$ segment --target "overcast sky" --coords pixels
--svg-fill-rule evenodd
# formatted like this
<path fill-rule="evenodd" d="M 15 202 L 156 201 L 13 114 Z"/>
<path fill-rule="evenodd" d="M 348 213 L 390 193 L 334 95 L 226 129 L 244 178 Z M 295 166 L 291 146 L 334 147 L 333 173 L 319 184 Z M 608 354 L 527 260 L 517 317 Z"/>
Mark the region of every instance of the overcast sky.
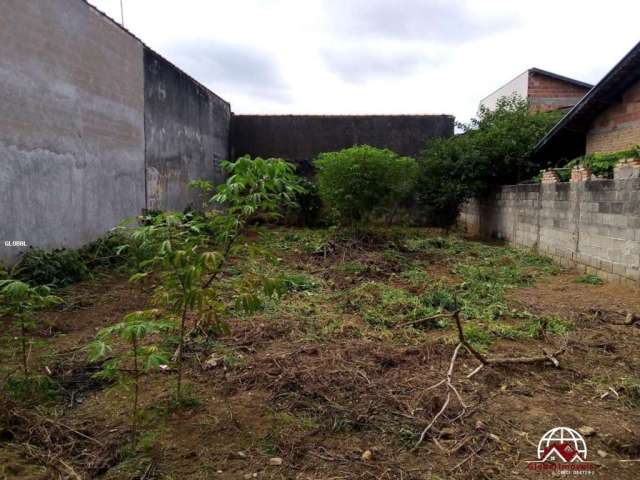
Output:
<path fill-rule="evenodd" d="M 284 0 L 124 0 L 124 25 L 150 46 L 231 103 L 235 113 L 448 113 L 464 122 L 476 112 L 479 100 L 529 67 L 536 67 L 595 84 L 639 39 L 640 1 L 630 0 Z M 89 0 L 99 8 L 120 22 L 120 0 Z"/>

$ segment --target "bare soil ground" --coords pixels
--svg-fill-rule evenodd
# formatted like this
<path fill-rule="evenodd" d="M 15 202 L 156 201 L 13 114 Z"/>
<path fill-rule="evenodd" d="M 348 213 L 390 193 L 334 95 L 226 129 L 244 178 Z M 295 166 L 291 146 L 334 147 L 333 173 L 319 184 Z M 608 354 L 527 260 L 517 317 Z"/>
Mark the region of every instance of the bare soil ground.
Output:
<path fill-rule="evenodd" d="M 640 327 L 622 324 L 627 312 L 640 313 L 640 290 L 615 284 L 593 285 L 576 283 L 577 273 L 561 269 L 527 252 L 457 240 L 442 239 L 430 231 L 410 230 L 400 238 L 347 247 L 327 243 L 321 233 L 291 229 L 262 230 L 258 239 L 277 255 L 276 266 L 266 261 L 263 268 L 285 269 L 294 281 L 290 292 L 255 315 L 230 318 L 231 334 L 214 340 L 192 339 L 188 354 L 191 405 L 176 410 L 171 403 L 172 371 L 146 375 L 141 388 L 145 434 L 137 451 L 128 447 L 130 394 L 125 386 L 94 377 L 99 365 L 88 364 L 83 349 L 99 328 L 120 320 L 124 314 L 150 305 L 148 287 L 128 284 L 127 275 L 109 272 L 62 291 L 66 306 L 43 313 L 30 358 L 34 370 L 48 374 L 62 386 L 62 394 L 52 404 L 27 406 L 4 399 L 0 437 L 0 478 L 218 479 L 490 479 L 541 478 L 552 474 L 528 471 L 526 461 L 535 460 L 539 438 L 553 427 L 592 427 L 586 440 L 597 479 L 640 479 Z M 567 345 L 558 369 L 547 363 L 487 367 L 467 379 L 479 362 L 462 348 L 453 371 L 453 381 L 468 409 L 454 399 L 415 450 L 419 435 L 442 407 L 447 390 L 429 388 L 444 378 L 457 342 L 455 326 L 445 318 L 424 319 L 451 311 L 451 292 L 459 291 L 465 326 L 475 347 L 490 357 L 535 355 Z M 19 365 L 8 320 L 3 319 L 3 379 Z"/>

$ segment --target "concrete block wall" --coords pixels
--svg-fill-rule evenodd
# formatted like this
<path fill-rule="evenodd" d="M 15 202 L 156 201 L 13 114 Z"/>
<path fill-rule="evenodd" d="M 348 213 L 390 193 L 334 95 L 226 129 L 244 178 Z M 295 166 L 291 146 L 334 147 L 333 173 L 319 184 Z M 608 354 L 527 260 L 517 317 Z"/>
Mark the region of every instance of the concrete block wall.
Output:
<path fill-rule="evenodd" d="M 145 46 L 141 41 L 83 0 L 0 0 L 0 31 L 0 263 L 13 264 L 25 249 L 20 243 L 40 248 L 78 247 L 98 238 L 125 218 L 139 214 L 144 208 L 180 210 L 200 200 L 186 187 L 190 179 L 221 180 L 220 161 L 229 155 L 230 105 Z"/>
<path fill-rule="evenodd" d="M 143 44 L 80 0 L 0 0 L 0 129 L 0 261 L 11 263 L 23 249 L 18 247 L 5 246 L 5 242 L 20 241 L 43 248 L 66 246 L 77 247 L 98 237 L 125 217 L 139 213 L 145 204 L 144 155 Z"/>
<path fill-rule="evenodd" d="M 611 180 L 599 180 L 565 183 L 549 183 L 499 187 L 483 200 L 475 200 L 465 205 L 460 216 L 460 222 L 470 234 L 482 237 L 502 239 L 512 244 L 530 247 L 555 259 L 564 265 L 577 267 L 581 271 L 597 274 L 611 281 L 640 285 L 640 179 L 637 175 Z"/>

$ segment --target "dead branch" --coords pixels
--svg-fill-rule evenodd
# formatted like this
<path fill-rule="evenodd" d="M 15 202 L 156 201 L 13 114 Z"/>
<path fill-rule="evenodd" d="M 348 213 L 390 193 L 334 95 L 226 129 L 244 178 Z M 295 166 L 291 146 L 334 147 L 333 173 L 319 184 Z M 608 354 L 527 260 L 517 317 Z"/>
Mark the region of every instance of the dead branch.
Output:
<path fill-rule="evenodd" d="M 640 322 L 640 315 L 636 314 L 632 312 L 626 312 L 612 311 L 592 309 L 594 319 L 598 319 L 607 323 L 615 325 L 624 326 L 632 326 Z M 607 314 L 612 314 L 626 317 L 624 321 L 612 321 L 607 319 Z"/>
<path fill-rule="evenodd" d="M 458 310 L 454 315 L 458 332 L 459 341 L 475 358 L 479 360 L 481 364 L 466 377 L 471 378 L 487 365 L 522 364 L 530 364 L 551 362 L 557 369 L 560 365 L 556 357 L 564 353 L 567 347 L 565 345 L 554 353 L 550 353 L 544 350 L 542 355 L 529 357 L 509 357 L 487 358 L 470 345 L 466 339 L 464 333 L 460 318 L 460 314 Z"/>
<path fill-rule="evenodd" d="M 427 426 L 422 432 L 419 439 L 416 444 L 411 450 L 412 452 L 421 445 L 426 435 L 438 419 L 445 411 L 449 404 L 451 399 L 451 393 L 453 392 L 458 400 L 463 409 L 463 415 L 467 408 L 467 407 L 456 388 L 452 383 L 453 371 L 455 366 L 455 362 L 459 351 L 463 343 L 459 343 L 456 347 L 450 361 L 450 364 L 445 379 L 428 388 L 426 391 L 434 389 L 444 384 L 447 388 L 447 395 L 442 407 Z"/>
<path fill-rule="evenodd" d="M 427 434 L 439 418 L 443 415 L 450 403 L 453 393 L 462 407 L 462 411 L 453 421 L 457 420 L 465 414 L 468 408 L 454 384 L 452 382 L 455 363 L 461 347 L 463 347 L 480 362 L 479 366 L 466 376 L 470 379 L 483 368 L 488 365 L 521 364 L 531 364 L 549 362 L 557 368 L 561 365 L 556 357 L 563 354 L 567 347 L 566 343 L 561 349 L 553 353 L 549 353 L 543 349 L 543 354 L 539 356 L 525 357 L 510 357 L 488 358 L 476 350 L 466 339 L 460 317 L 460 311 L 457 311 L 452 314 L 455 320 L 458 334 L 458 343 L 453 352 L 445 378 L 424 390 L 422 395 L 427 392 L 444 385 L 448 391 L 444 402 L 441 408 L 432 419 L 430 423 L 425 427 L 416 443 L 411 451 L 416 450 L 423 442 Z M 461 464 L 455 467 L 458 468 Z"/>

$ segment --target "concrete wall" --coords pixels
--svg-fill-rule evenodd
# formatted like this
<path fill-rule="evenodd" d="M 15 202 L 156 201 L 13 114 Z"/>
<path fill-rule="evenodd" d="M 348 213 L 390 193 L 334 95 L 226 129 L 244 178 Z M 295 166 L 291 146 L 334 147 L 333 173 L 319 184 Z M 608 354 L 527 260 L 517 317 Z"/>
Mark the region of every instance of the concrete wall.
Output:
<path fill-rule="evenodd" d="M 223 159 L 228 159 L 229 149 L 230 105 L 149 49 L 145 47 L 144 56 L 145 84 L 145 124 L 147 179 L 147 209 L 181 210 L 190 204 L 200 205 L 196 192 L 188 188 L 189 180 L 204 179 L 216 182 L 222 181 L 224 177 L 219 165 Z"/>
<path fill-rule="evenodd" d="M 145 206 L 144 171 L 144 113 L 142 44 L 81 0 L 0 0 L 0 134 L 0 260 L 11 263 L 22 249 L 3 245 L 5 241 L 21 241 L 41 247 L 79 246 L 97 237 L 126 217 L 138 213 Z"/>
<path fill-rule="evenodd" d="M 503 97 L 507 97 L 516 94 L 521 98 L 527 98 L 528 92 L 529 71 L 527 70 L 496 90 L 480 101 L 480 106 L 483 106 L 491 110 L 495 108 L 498 100 Z"/>
<path fill-rule="evenodd" d="M 640 180 L 637 167 L 634 175 L 613 180 L 509 186 L 500 187 L 485 199 L 468 203 L 461 213 L 460 220 L 469 233 L 487 238 L 499 238 L 515 244 L 534 248 L 566 265 L 576 265 L 579 269 L 603 276 L 609 280 L 640 284 Z"/>
<path fill-rule="evenodd" d="M 388 148 L 402 155 L 415 156 L 423 149 L 427 140 L 436 137 L 447 137 L 453 135 L 454 117 L 447 115 L 318 115 L 233 115 L 232 122 L 231 144 L 234 158 L 246 154 L 264 157 L 281 157 L 300 164 L 302 173 L 309 173 L 311 169 L 311 162 L 319 153 L 338 150 L 356 145 L 363 144 Z"/>
<path fill-rule="evenodd" d="M 614 152 L 628 149 L 640 143 L 640 81 L 638 81 L 625 92 L 621 100 L 608 108 L 596 118 L 586 137 L 586 150 L 587 154 L 595 152 Z"/>

